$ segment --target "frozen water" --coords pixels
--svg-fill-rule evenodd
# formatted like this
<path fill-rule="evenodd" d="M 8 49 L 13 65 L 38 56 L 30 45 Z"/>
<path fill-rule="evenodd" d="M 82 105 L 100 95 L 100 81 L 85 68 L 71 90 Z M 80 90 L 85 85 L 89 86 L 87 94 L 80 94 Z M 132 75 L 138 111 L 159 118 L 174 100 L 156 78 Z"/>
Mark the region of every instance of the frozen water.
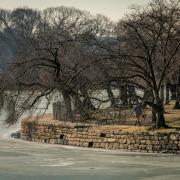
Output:
<path fill-rule="evenodd" d="M 8 134 L 12 130 L 5 130 L 0 133 L 0 180 L 57 180 L 55 179 L 62 180 L 100 180 L 132 180 L 136 179 L 147 180 L 165 180 L 167 179 L 180 180 L 180 156 L 176 155 L 151 154 L 129 153 L 118 151 L 113 151 L 93 149 L 78 148 L 67 146 L 43 144 L 21 141 L 23 140 L 16 140 L 4 135 L 4 133 Z"/>
<path fill-rule="evenodd" d="M 28 142 L 14 139 L 9 136 L 11 132 L 14 132 L 20 129 L 20 123 L 18 123 L 9 129 L 1 121 L 0 126 L 0 180 L 139 180 L 170 180 L 168 179 L 176 180 L 180 179 L 180 155 L 151 154 L 131 153 L 116 151 L 94 149 L 78 148 L 67 146 L 43 144 Z"/>

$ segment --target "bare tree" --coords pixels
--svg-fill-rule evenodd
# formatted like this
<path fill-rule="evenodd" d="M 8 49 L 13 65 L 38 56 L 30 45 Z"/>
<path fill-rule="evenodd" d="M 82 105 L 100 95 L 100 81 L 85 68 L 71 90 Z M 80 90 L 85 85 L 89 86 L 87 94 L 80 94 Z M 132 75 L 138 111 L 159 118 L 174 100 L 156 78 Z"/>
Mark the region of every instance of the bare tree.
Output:
<path fill-rule="evenodd" d="M 160 0 L 156 1 L 152 1 L 147 7 L 143 8 L 139 7 L 135 9 L 133 13 L 128 16 L 125 20 L 121 20 L 118 25 L 116 29 L 117 38 L 121 46 L 122 51 L 117 53 L 119 57 L 124 58 L 123 66 L 126 70 L 124 78 L 131 80 L 140 87 L 142 86 L 146 89 L 148 88 L 153 91 L 154 97 L 154 102 L 145 102 L 148 104 L 155 110 L 157 116 L 156 127 L 167 127 L 164 116 L 164 109 L 162 100 L 160 96 L 160 90 L 163 83 L 167 75 L 171 73 L 174 66 L 179 60 L 177 55 L 180 47 L 179 28 L 180 19 L 179 18 L 179 1 L 163 1 Z"/>

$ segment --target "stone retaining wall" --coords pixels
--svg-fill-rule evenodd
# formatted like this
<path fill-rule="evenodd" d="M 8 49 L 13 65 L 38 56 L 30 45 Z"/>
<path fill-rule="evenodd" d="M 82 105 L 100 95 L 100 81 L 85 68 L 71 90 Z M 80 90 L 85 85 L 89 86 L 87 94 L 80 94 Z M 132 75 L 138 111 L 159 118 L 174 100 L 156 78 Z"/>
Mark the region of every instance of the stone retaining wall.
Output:
<path fill-rule="evenodd" d="M 168 133 L 148 131 L 146 132 L 127 132 L 119 130 L 103 130 L 103 131 L 95 129 L 91 127 L 83 126 L 71 125 L 71 126 L 59 124 L 58 125 L 52 124 L 48 124 L 44 125 L 42 124 L 38 124 L 34 122 L 22 122 L 21 129 L 21 139 L 36 142 L 48 143 L 55 144 L 62 144 L 66 145 L 86 147 L 93 148 L 118 149 L 130 151 L 145 152 L 153 152 L 176 153 L 180 152 L 180 132 L 168 132 Z"/>

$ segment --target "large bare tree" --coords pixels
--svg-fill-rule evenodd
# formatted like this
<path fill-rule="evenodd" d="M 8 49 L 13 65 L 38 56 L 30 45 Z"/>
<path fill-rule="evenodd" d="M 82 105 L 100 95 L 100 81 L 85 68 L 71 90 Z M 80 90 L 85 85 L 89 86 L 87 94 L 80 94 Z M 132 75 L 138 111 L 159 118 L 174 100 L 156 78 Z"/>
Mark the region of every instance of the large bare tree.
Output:
<path fill-rule="evenodd" d="M 124 66 L 125 70 L 124 78 L 132 82 L 136 85 L 153 91 L 154 100 L 153 102 L 145 101 L 152 107 L 156 114 L 153 118 L 157 118 L 156 123 L 156 127 L 167 127 L 164 116 L 164 109 L 162 100 L 160 96 L 160 90 L 162 85 L 166 78 L 174 69 L 176 64 L 179 60 L 178 54 L 180 46 L 179 28 L 180 22 L 180 10 L 179 1 L 163 0 L 156 0 L 158 1 L 153 1 L 147 6 L 142 8 L 137 6 L 132 13 L 126 17 L 126 19 L 119 21 L 115 32 L 121 48 L 121 52 L 117 52 L 120 58 L 124 58 L 124 62 L 121 64 Z"/>

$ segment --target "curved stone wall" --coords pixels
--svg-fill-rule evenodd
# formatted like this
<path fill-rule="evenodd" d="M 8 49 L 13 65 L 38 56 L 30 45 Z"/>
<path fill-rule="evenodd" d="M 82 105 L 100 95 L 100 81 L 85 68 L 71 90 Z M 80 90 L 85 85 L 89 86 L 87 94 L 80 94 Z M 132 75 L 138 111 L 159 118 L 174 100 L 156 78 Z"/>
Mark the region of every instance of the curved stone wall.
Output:
<path fill-rule="evenodd" d="M 57 144 L 62 144 L 66 145 L 86 147 L 93 148 L 118 149 L 129 151 L 146 152 L 155 153 L 159 152 L 168 153 L 180 153 L 180 133 L 175 131 L 176 132 L 155 132 L 151 131 L 143 132 L 128 132 L 120 130 L 98 130 L 91 127 L 79 125 L 79 126 L 71 124 L 57 123 L 48 124 L 38 123 L 35 121 L 24 121 L 21 125 L 21 138 L 24 140 L 46 143 Z"/>

